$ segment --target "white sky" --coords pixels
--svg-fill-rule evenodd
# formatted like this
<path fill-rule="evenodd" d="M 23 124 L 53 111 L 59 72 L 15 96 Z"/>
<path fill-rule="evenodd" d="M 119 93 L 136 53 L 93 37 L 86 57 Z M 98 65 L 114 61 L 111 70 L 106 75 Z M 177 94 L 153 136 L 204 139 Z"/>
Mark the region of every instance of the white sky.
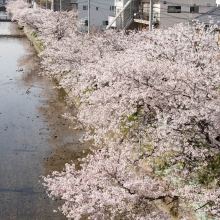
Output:
<path fill-rule="evenodd" d="M 219 4 L 220 4 L 220 0 L 216 0 L 216 3 Z"/>

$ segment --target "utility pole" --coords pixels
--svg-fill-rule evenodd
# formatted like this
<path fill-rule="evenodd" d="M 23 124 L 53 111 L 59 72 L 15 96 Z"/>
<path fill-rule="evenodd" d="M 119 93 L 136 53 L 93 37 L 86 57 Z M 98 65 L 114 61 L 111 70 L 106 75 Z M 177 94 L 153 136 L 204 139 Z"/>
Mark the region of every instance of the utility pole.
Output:
<path fill-rule="evenodd" d="M 51 5 L 51 10 L 54 11 L 54 0 L 52 0 Z"/>
<path fill-rule="evenodd" d="M 48 0 L 46 0 L 46 9 L 48 9 Z"/>
<path fill-rule="evenodd" d="M 88 0 L 88 35 L 90 32 L 90 0 Z"/>
<path fill-rule="evenodd" d="M 36 2 L 37 1 L 33 0 L 33 9 L 36 9 Z"/>
<path fill-rule="evenodd" d="M 62 0 L 60 0 L 60 11 L 62 11 Z"/>
<path fill-rule="evenodd" d="M 152 30 L 153 20 L 153 0 L 150 0 L 150 11 L 149 24 L 149 30 L 151 31 Z"/>

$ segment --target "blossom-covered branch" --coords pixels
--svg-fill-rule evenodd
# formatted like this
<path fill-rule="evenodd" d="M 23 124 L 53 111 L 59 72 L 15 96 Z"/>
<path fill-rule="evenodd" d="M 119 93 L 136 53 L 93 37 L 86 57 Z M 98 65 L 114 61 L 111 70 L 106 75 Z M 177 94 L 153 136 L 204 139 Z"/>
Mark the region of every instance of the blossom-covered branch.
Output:
<path fill-rule="evenodd" d="M 34 10 L 26 6 L 18 7 L 16 3 L 11 2 L 8 8 L 18 21 L 36 31 L 47 48 L 40 54 L 42 74 L 60 78 L 60 86 L 69 90 L 67 102 L 71 104 L 74 97 L 79 97 L 80 105 L 77 118 L 87 132 L 83 139 L 93 139 L 96 150 L 81 161 L 82 165 L 81 169 L 77 170 L 74 165 L 67 164 L 64 172 L 54 172 L 51 177 L 43 177 L 50 196 L 60 197 L 64 200 L 64 204 L 60 209 L 68 218 L 109 219 L 121 218 L 126 219 L 168 219 L 172 214 L 179 215 L 179 219 L 191 219 L 195 213 L 207 217 L 220 218 L 220 178 L 219 174 L 220 164 L 220 102 L 219 95 L 220 73 L 220 59 L 217 26 L 207 27 L 196 22 L 192 25 L 184 24 L 179 24 L 168 29 L 159 29 L 148 32 L 117 32 L 113 31 L 95 32 L 89 35 L 79 32 L 79 24 L 73 14 L 64 12 L 60 13 L 39 9 Z M 161 209 L 164 201 L 171 210 L 167 213 Z M 72 116 L 64 115 L 71 120 Z"/>

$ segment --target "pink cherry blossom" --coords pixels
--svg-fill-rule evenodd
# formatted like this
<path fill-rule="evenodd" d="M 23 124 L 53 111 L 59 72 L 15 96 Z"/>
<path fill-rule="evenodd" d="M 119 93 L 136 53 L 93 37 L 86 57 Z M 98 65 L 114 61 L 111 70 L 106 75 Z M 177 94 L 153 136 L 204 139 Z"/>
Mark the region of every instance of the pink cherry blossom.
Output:
<path fill-rule="evenodd" d="M 69 219 L 169 219 L 174 214 L 178 215 L 178 219 L 192 219 L 196 214 L 205 217 L 220 219 L 220 178 L 219 174 L 220 162 L 220 101 L 219 97 L 220 71 L 220 58 L 217 26 L 213 25 L 208 27 L 196 22 L 189 24 L 179 24 L 167 29 L 157 29 L 147 32 L 124 31 L 118 32 L 112 30 L 101 32 L 94 30 L 89 34 L 81 32 L 81 23 L 73 12 L 53 12 L 49 10 L 29 8 L 22 0 L 8 3 L 7 9 L 13 14 L 13 19 L 25 26 L 29 27 L 30 32 L 37 32 L 37 38 L 45 45 L 45 50 L 40 54 L 41 60 L 40 73 L 60 80 L 59 86 L 64 88 L 67 92 L 67 103 L 72 105 L 77 98 L 79 107 L 76 118 L 64 112 L 64 117 L 73 120 L 77 119 L 80 126 L 86 130 L 83 140 L 93 140 L 92 153 L 75 163 L 81 163 L 81 169 L 76 169 L 74 164 L 67 164 L 63 172 L 54 172 L 51 176 L 43 177 L 44 184 L 48 191 L 48 195 L 52 197 L 59 197 L 65 202 L 60 209 Z"/>

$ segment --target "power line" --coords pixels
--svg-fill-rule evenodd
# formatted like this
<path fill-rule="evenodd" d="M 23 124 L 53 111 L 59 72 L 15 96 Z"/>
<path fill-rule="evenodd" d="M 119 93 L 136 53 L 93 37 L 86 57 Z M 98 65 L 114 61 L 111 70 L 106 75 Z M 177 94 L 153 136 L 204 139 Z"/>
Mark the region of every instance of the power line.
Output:
<path fill-rule="evenodd" d="M 175 4 L 175 6 L 185 6 L 190 7 L 191 5 L 191 7 L 194 6 L 195 6 L 193 2 L 193 4 L 189 4 L 177 2 L 174 2 L 170 0 L 171 1 L 166 1 L 166 4 L 170 4 L 169 3 L 173 5 Z M 210 6 L 212 5 L 208 6 L 206 3 L 206 5 L 200 4 L 199 5 L 195 5 L 197 6 L 212 7 L 216 7 L 216 3 L 215 6 Z M 161 1 L 159 2 L 165 4 L 163 2 L 165 1 L 161 0 L 159 0 Z"/>
<path fill-rule="evenodd" d="M 100 10 L 103 15 L 107 20 L 108 18 L 106 15 L 101 8 L 102 7 L 98 7 L 98 9 L 100 9 L 102 10 Z M 96 6 L 90 5 L 93 6 L 95 11 L 97 11 L 96 8 Z"/>
<path fill-rule="evenodd" d="M 193 13 L 189 11 L 183 10 L 177 15 L 177 13 L 169 13 L 167 8 L 155 6 L 158 4 L 154 4 L 152 9 L 156 9 L 160 10 L 157 12 L 160 16 L 156 16 L 161 20 L 173 21 L 171 22 L 176 23 L 177 23 L 182 20 L 183 21 L 187 21 L 192 20 L 196 13 L 197 16 L 205 14 L 208 15 L 215 17 L 220 17 L 220 15 L 216 15 L 215 13 L 211 13 L 207 14 L 207 12 Z M 107 19 L 109 14 L 115 13 L 115 10 L 111 10 L 111 6 L 112 6 L 116 7 L 112 0 L 102 0 L 104 1 L 100 2 L 97 0 L 90 0 L 91 2 L 89 9 L 93 11 L 100 11 L 107 21 Z M 182 6 L 192 7 L 195 5 L 182 3 L 177 3 L 173 1 L 167 1 L 168 4 L 172 4 L 172 6 Z M 89 2 L 85 1 L 81 1 L 83 2 L 79 2 L 78 10 L 81 11 L 83 8 L 82 4 L 86 4 Z M 67 7 L 71 5 L 69 2 L 69 4 L 64 1 L 62 5 Z M 205 5 L 199 5 L 199 7 L 203 7 L 203 6 L 207 8 L 209 6 Z M 59 3 L 55 2 L 54 3 L 55 6 L 59 6 Z M 144 9 L 148 8 L 150 8 L 146 6 L 140 8 Z M 117 9 L 120 9 L 124 7 L 118 7 L 117 5 Z M 211 9 L 214 6 L 210 6 Z M 106 7 L 110 6 L 109 7 L 109 8 Z"/>
<path fill-rule="evenodd" d="M 115 6 L 111 4 L 104 4 L 96 1 L 95 3 L 108 6 Z M 92 2 L 94 2 L 93 0 Z M 114 4 L 114 2 L 112 3 Z"/>
<path fill-rule="evenodd" d="M 209 13 L 207 14 L 207 12 L 200 13 L 196 13 L 188 12 L 184 11 L 184 12 L 184 16 L 186 13 L 189 14 L 193 15 L 197 14 L 198 16 L 202 15 L 211 15 L 215 16 L 220 17 L 220 15 L 213 13 Z M 168 16 L 176 18 L 180 18 L 183 19 L 180 17 L 173 14 L 183 14 L 183 13 L 164 13 L 168 11 L 167 10 L 163 9 L 165 10 L 161 10 L 160 13 L 161 14 L 166 14 Z M 189 20 L 194 19 L 192 17 L 186 16 L 188 20 L 189 17 Z M 157 9 L 159 8 L 157 7 L 156 7 Z M 161 12 L 162 11 L 164 12 Z"/>

